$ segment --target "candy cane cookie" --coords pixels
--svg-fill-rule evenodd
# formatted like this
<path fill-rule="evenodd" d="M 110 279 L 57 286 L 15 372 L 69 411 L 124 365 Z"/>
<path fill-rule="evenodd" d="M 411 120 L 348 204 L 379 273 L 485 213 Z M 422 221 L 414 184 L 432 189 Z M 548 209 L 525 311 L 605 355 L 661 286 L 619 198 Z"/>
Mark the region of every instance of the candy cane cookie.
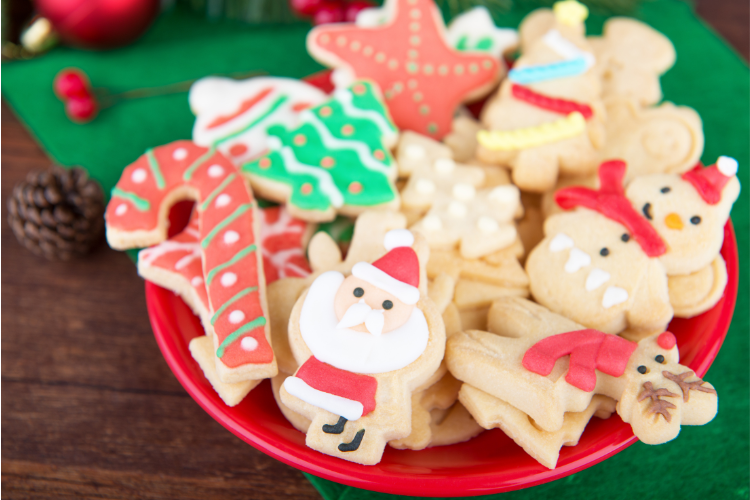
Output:
<path fill-rule="evenodd" d="M 121 249 L 154 245 L 166 240 L 169 210 L 175 202 L 185 199 L 195 199 L 200 216 L 201 259 L 204 279 L 212 315 L 206 327 L 213 335 L 218 377 L 226 383 L 271 377 L 278 372 L 270 342 L 261 251 L 257 251 L 259 226 L 254 199 L 232 162 L 217 151 L 198 146 L 189 141 L 178 141 L 149 150 L 134 163 L 127 167 L 113 191 L 105 216 L 108 242 L 113 248 Z"/>

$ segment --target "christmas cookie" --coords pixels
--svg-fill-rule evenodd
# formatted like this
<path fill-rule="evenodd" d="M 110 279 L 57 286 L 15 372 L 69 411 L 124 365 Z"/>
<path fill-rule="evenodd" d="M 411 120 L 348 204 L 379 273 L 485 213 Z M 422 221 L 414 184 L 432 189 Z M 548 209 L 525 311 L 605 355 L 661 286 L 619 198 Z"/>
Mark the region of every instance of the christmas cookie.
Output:
<path fill-rule="evenodd" d="M 497 94 L 486 105 L 482 114 L 482 122 L 486 129 L 478 133 L 477 157 L 484 162 L 512 168 L 513 182 L 523 191 L 544 192 L 553 187 L 559 175 L 585 175 L 594 172 L 597 166 L 596 151 L 603 145 L 602 108 L 599 78 L 593 69 L 594 55 L 583 34 L 583 23 L 586 13 L 577 2 L 560 2 L 554 16 L 549 10 L 541 9 L 529 15 L 520 28 L 522 39 L 522 54 Z M 546 32 L 539 31 L 539 24 L 546 25 L 548 19 L 554 20 Z"/>
<path fill-rule="evenodd" d="M 169 210 L 175 202 L 185 199 L 195 199 L 200 216 L 200 253 L 211 318 L 204 324 L 213 339 L 218 377 L 226 383 L 265 378 L 276 375 L 277 367 L 269 339 L 264 279 L 261 253 L 257 251 L 259 224 L 256 212 L 256 204 L 244 181 L 233 164 L 218 151 L 198 146 L 189 141 L 179 141 L 150 150 L 125 169 L 113 192 L 105 216 L 109 245 L 121 249 L 154 245 L 166 240 Z"/>
<path fill-rule="evenodd" d="M 453 158 L 458 162 L 468 162 L 474 160 L 478 143 L 477 140 L 477 135 L 482 128 L 481 124 L 472 117 L 464 114 L 460 114 L 453 120 L 451 132 L 443 138 L 443 143 L 452 150 Z"/>
<path fill-rule="evenodd" d="M 640 105 L 645 106 L 655 104 L 661 100 L 662 95 L 659 77 L 672 67 L 676 58 L 675 48 L 668 38 L 641 22 L 627 18 L 617 17 L 609 20 L 605 23 L 602 37 L 589 37 L 588 40 L 594 51 L 597 63 L 595 69 L 600 76 L 602 83 L 602 97 L 606 99 L 614 97 L 632 99 Z"/>
<path fill-rule="evenodd" d="M 313 226 L 291 216 L 284 206 L 260 208 L 261 224 L 260 237 L 263 256 L 264 270 L 267 284 L 286 277 L 306 277 L 311 271 L 305 255 L 305 249 L 312 233 Z"/>
<path fill-rule="evenodd" d="M 199 365 L 207 379 L 224 403 L 230 407 L 235 406 L 241 402 L 248 393 L 260 383 L 263 379 L 247 380 L 229 383 L 226 383 L 221 380 L 216 369 L 215 354 L 214 345 L 212 339 L 208 336 L 200 336 L 191 340 L 189 344 L 189 349 L 193 358 Z"/>
<path fill-rule="evenodd" d="M 208 77 L 197 80 L 192 86 L 189 95 L 190 107 L 196 118 L 193 130 L 193 141 L 200 146 L 216 148 L 239 166 L 268 152 L 267 129 L 275 124 L 292 129 L 298 125 L 301 111 L 320 104 L 327 99 L 326 94 L 310 84 L 289 78 L 257 77 L 241 81 L 219 77 Z"/>
<path fill-rule="evenodd" d="M 367 465 L 379 463 L 387 441 L 406 437 L 411 431 L 411 392 L 427 381 L 438 368 L 444 352 L 445 332 L 442 318 L 434 305 L 426 296 L 426 281 L 423 268 L 427 250 L 423 241 L 414 245 L 414 237 L 406 229 L 388 232 L 382 244 L 388 253 L 373 263 L 361 262 L 355 264 L 349 277 L 335 271 L 320 274 L 295 305 L 289 324 L 290 345 L 300 367 L 294 376 L 286 379 L 280 391 L 281 400 L 291 409 L 311 420 L 305 443 L 313 449 L 347 460 Z"/>
<path fill-rule="evenodd" d="M 482 168 L 474 166 L 468 166 L 455 163 L 451 158 L 438 158 L 431 164 L 422 165 L 414 170 L 405 186 L 401 192 L 403 210 L 412 210 L 423 214 L 444 196 L 450 196 L 456 186 L 467 186 L 466 189 L 471 189 L 475 191 L 485 183 L 485 174 Z"/>
<path fill-rule="evenodd" d="M 362 20 L 355 24 L 329 24 L 316 27 L 308 34 L 307 43 L 309 53 L 321 63 L 337 69 L 338 82 L 353 81 L 356 77 L 374 80 L 382 90 L 394 121 L 400 128 L 410 130 L 439 139 L 449 132 L 454 113 L 462 102 L 479 98 L 491 90 L 500 77 L 501 65 L 495 57 L 475 52 L 460 52 L 450 46 L 445 37 L 445 28 L 440 13 L 432 0 L 387 0 L 383 9 L 386 19 L 385 25 L 364 26 Z"/>
<path fill-rule="evenodd" d="M 453 19 L 448 26 L 446 32 L 446 39 L 451 46 L 462 52 L 484 52 L 499 60 L 503 60 L 503 55 L 512 51 L 518 46 L 518 33 L 515 29 L 499 28 L 495 25 L 489 12 L 485 6 L 479 6 L 466 11 Z"/>
<path fill-rule="evenodd" d="M 396 159 L 398 164 L 400 177 L 409 177 L 414 171 L 424 167 L 431 167 L 437 160 L 446 159 L 452 159 L 451 150 L 439 141 L 418 133 L 406 130 L 400 136 L 396 152 Z"/>
<path fill-rule="evenodd" d="M 585 412 L 597 394 L 617 400 L 616 410 L 624 422 L 631 424 L 635 435 L 646 444 L 661 444 L 676 438 L 682 425 L 702 425 L 711 421 L 716 414 L 718 402 L 716 390 L 687 367 L 679 364 L 679 357 L 675 336 L 668 332 L 657 333 L 635 343 L 616 336 L 583 327 L 538 305 L 522 299 L 509 298 L 496 301 L 490 312 L 488 322 L 490 332 L 466 331 L 450 337 L 446 351 L 446 359 L 450 372 L 465 384 L 480 390 L 525 414 L 534 421 L 534 426 L 549 433 L 563 430 L 568 412 Z"/>
<path fill-rule="evenodd" d="M 675 317 L 690 318 L 698 315 L 714 307 L 723 296 L 728 279 L 726 264 L 721 255 L 718 255 L 711 264 L 689 274 L 668 276 L 668 286 L 670 302 L 674 310 Z"/>
<path fill-rule="evenodd" d="M 329 101 L 299 114 L 300 125 L 289 130 L 281 126 L 273 126 L 267 129 L 270 152 L 262 157 L 242 166 L 241 170 L 259 195 L 278 202 L 286 202 L 289 214 L 308 221 L 329 221 L 334 219 L 337 212 L 349 215 L 356 215 L 368 209 L 398 208 L 398 194 L 393 183 L 397 175 L 397 168 L 389 152 L 397 138 L 397 132 L 381 100 L 377 86 L 367 81 L 359 81 L 347 89 L 338 89 Z"/>
<path fill-rule="evenodd" d="M 461 403 L 457 401 L 448 410 L 434 409 L 430 412 L 431 418 L 431 432 L 432 436 L 429 447 L 446 446 L 467 441 L 477 436 L 484 430 L 476 421 Z"/>

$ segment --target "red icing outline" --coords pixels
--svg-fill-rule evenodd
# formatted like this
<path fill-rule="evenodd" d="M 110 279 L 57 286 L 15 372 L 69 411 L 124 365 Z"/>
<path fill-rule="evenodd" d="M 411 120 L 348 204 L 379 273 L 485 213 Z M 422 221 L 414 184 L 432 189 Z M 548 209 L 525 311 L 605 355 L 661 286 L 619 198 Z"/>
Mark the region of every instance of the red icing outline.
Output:
<path fill-rule="evenodd" d="M 218 127 L 233 120 L 250 109 L 266 97 L 274 90 L 271 86 L 260 91 L 255 95 L 243 101 L 237 111 L 232 114 L 218 117 L 205 128 L 208 130 Z"/>
<path fill-rule="evenodd" d="M 556 113 L 566 115 L 575 112 L 581 113 L 586 120 L 590 119 L 593 115 L 593 110 L 589 105 L 566 99 L 550 97 L 536 92 L 529 88 L 516 84 L 512 84 L 512 94 L 516 99 L 521 100 L 533 106 L 547 110 Z"/>
<path fill-rule="evenodd" d="M 558 334 L 546 338 L 538 342 L 525 352 L 522 362 L 524 368 L 537 374 L 545 376 L 550 374 L 557 360 L 563 356 L 570 355 L 569 369 L 565 379 L 568 383 L 582 390 L 589 392 L 594 391 L 596 384 L 596 370 L 615 377 L 620 377 L 624 372 L 631 356 L 637 347 L 636 343 L 624 339 L 618 336 L 604 333 L 593 329 L 587 329 Z"/>
<path fill-rule="evenodd" d="M 311 387 L 320 391 L 362 403 L 364 408 L 362 416 L 366 415 L 374 410 L 376 406 L 375 396 L 377 389 L 377 379 L 371 376 L 354 373 L 337 368 L 322 362 L 311 356 L 298 370 L 295 376 L 301 379 Z"/>
<path fill-rule="evenodd" d="M 560 207 L 567 210 L 580 206 L 594 210 L 626 227 L 644 251 L 650 257 L 657 257 L 665 253 L 667 249 L 665 243 L 649 222 L 636 211 L 625 196 L 622 184 L 626 168 L 625 162 L 618 160 L 611 160 L 602 163 L 599 168 L 600 190 L 595 190 L 579 186 L 562 189 L 555 193 L 555 200 Z"/>

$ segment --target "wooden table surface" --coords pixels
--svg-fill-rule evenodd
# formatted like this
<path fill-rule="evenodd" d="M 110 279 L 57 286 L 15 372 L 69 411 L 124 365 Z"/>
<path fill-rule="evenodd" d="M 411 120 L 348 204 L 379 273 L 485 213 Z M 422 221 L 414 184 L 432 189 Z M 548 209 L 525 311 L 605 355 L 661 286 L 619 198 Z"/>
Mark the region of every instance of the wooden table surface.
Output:
<path fill-rule="evenodd" d="M 128 256 L 103 245 L 88 258 L 67 263 L 46 262 L 19 246 L 7 223 L 6 201 L 16 183 L 23 179 L 29 170 L 47 168 L 49 160 L 7 107 L 2 106 L 2 495 L 6 498 L 85 498 L 274 499 L 282 497 L 316 499 L 321 497 L 300 472 L 271 458 L 239 440 L 213 420 L 187 395 L 170 371 L 157 346 L 149 324 L 144 297 L 144 286 Z M 702 0 L 697 10 L 748 59 L 748 0 Z"/>

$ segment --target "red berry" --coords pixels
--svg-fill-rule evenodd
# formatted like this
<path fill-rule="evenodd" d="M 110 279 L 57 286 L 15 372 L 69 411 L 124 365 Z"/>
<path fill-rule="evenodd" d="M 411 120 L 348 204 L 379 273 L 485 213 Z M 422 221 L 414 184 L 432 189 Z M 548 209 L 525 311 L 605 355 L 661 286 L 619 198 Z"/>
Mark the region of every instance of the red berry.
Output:
<path fill-rule="evenodd" d="M 330 2 L 324 2 L 316 11 L 313 17 L 313 23 L 317 25 L 342 22 L 344 19 L 344 6 L 338 3 Z"/>
<path fill-rule="evenodd" d="M 354 0 L 346 5 L 344 18 L 345 22 L 350 22 L 352 23 L 356 21 L 357 14 L 361 11 L 365 9 L 374 7 L 374 4 L 368 1 L 362 0 Z"/>
<path fill-rule="evenodd" d="M 86 96 L 80 97 L 74 96 L 67 100 L 66 105 L 66 112 L 70 119 L 78 123 L 85 123 L 91 121 L 95 116 L 98 110 L 98 106 L 93 96 Z"/>
<path fill-rule="evenodd" d="M 74 97 L 87 97 L 91 95 L 89 88 L 90 86 L 88 79 L 84 73 L 76 69 L 66 69 L 59 72 L 54 81 L 53 86 L 55 92 L 61 100 L 65 100 Z"/>
<path fill-rule="evenodd" d="M 317 11 L 323 3 L 323 0 L 289 0 L 291 8 L 294 12 L 300 15 L 305 16 L 313 16 Z"/>

